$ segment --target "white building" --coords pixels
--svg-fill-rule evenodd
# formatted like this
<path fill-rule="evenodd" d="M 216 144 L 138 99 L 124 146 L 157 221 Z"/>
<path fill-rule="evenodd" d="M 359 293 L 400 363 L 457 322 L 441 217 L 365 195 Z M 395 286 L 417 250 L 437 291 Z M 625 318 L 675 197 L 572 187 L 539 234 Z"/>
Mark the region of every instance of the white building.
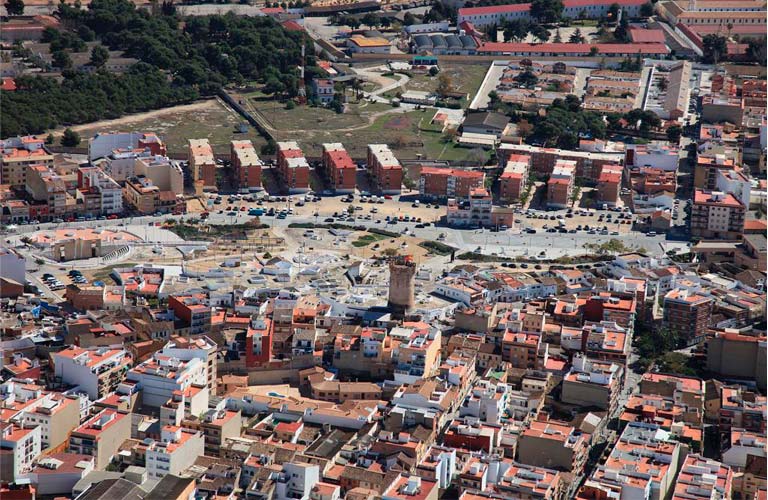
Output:
<path fill-rule="evenodd" d="M 2 247 L 4 248 L 0 248 L 0 278 L 13 280 L 23 285 L 26 281 L 25 275 L 26 271 L 26 261 L 24 257 L 14 249 Z"/>
<path fill-rule="evenodd" d="M 10 450 L 13 462 L 10 468 L 13 472 L 13 478 L 8 482 L 14 482 L 20 479 L 31 471 L 34 460 L 39 456 L 42 450 L 41 431 L 41 426 L 27 427 L 11 423 L 2 424 L 2 434 L 0 438 L 0 447 L 6 450 Z M 5 469 L 6 464 L 2 465 Z M 9 458 L 3 458 L 4 461 Z"/>
<path fill-rule="evenodd" d="M 751 202 L 751 182 L 743 173 L 733 170 L 717 169 L 716 186 L 717 190 L 733 194 L 745 207 L 749 207 Z"/>
<path fill-rule="evenodd" d="M 114 391 L 131 364 L 131 355 L 122 348 L 107 348 L 103 347 L 87 350 L 73 345 L 66 349 L 52 354 L 54 366 L 54 375 L 59 382 L 68 385 L 77 386 L 93 400 L 101 398 Z"/>
<path fill-rule="evenodd" d="M 297 499 L 297 498 L 304 499 L 308 498 L 312 487 L 320 480 L 319 467 L 311 464 L 290 462 L 283 464 L 283 470 L 276 479 L 274 499 L 278 500 Z"/>
<path fill-rule="evenodd" d="M 138 365 L 127 373 L 127 380 L 134 382 L 142 392 L 142 403 L 149 406 L 159 407 L 169 401 L 175 391 L 184 392 L 194 384 L 203 386 L 207 385 L 207 364 L 198 358 L 193 358 L 188 361 L 184 361 L 158 352 L 154 354 L 152 358 Z"/>
<path fill-rule="evenodd" d="M 202 432 L 175 426 L 165 426 L 161 431 L 161 440 L 148 443 L 146 454 L 146 467 L 150 479 L 158 479 L 168 474 L 179 474 L 193 464 L 198 457 L 203 455 L 205 442 Z"/>
<path fill-rule="evenodd" d="M 79 168 L 80 181 L 81 187 L 96 189 L 100 196 L 101 206 L 101 213 L 106 215 L 117 214 L 123 212 L 123 194 L 122 189 L 118 183 L 101 169 L 94 167 Z"/>
<path fill-rule="evenodd" d="M 677 171 L 679 160 L 679 151 L 676 147 L 654 143 L 651 144 L 627 144 L 625 152 L 625 166 L 630 168 L 637 167 L 650 167 L 660 169 L 666 171 Z"/>

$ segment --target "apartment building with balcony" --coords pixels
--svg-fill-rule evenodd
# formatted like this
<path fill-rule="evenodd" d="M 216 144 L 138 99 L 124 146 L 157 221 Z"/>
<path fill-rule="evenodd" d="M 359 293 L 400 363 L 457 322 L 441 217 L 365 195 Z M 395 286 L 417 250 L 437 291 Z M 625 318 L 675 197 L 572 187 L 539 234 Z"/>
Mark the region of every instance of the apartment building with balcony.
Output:
<path fill-rule="evenodd" d="M 147 446 L 145 457 L 147 472 L 150 479 L 159 479 L 169 474 L 178 475 L 194 464 L 198 457 L 203 456 L 205 443 L 202 432 L 175 426 L 164 426 L 161 430 L 160 441 L 153 440 Z"/>
<path fill-rule="evenodd" d="M 460 198 L 467 198 L 472 190 L 484 188 L 485 174 L 483 171 L 422 166 L 419 178 L 419 194 L 423 197 L 435 199 Z"/>
<path fill-rule="evenodd" d="M 356 184 L 356 180 L 357 170 L 354 162 L 344 147 L 341 143 L 327 143 L 322 145 L 322 168 L 332 190 L 341 194 L 350 193 L 354 191 Z"/>
<path fill-rule="evenodd" d="M 400 194 L 403 180 L 403 170 L 400 163 L 386 144 L 369 144 L 367 152 L 367 171 L 372 180 L 373 184 L 377 190 L 384 194 Z"/>
<path fill-rule="evenodd" d="M 178 197 L 177 193 L 170 191 L 163 191 L 148 178 L 141 176 L 127 179 L 123 190 L 124 200 L 132 209 L 142 214 L 147 215 L 158 213 L 183 213 L 183 198 Z"/>
<path fill-rule="evenodd" d="M 438 329 L 430 329 L 426 331 L 414 331 L 401 342 L 396 352 L 393 352 L 393 361 L 395 365 L 394 376 L 395 381 L 403 383 L 413 383 L 420 379 L 426 379 L 436 374 L 440 364 L 440 355 L 441 335 Z"/>
<path fill-rule="evenodd" d="M 171 399 L 175 391 L 184 393 L 193 386 L 201 386 L 205 387 L 208 382 L 207 377 L 207 363 L 199 358 L 191 358 L 187 362 L 157 351 L 151 358 L 136 366 L 127 373 L 127 380 L 133 382 L 141 392 L 142 404 L 153 407 L 160 407 Z"/>
<path fill-rule="evenodd" d="M 606 164 L 622 163 L 623 157 L 620 153 L 615 153 L 588 151 L 576 151 L 534 146 L 523 144 L 504 144 L 499 145 L 498 152 L 501 167 L 505 167 L 508 160 L 513 155 L 525 155 L 531 157 L 530 170 L 542 176 L 551 174 L 558 160 L 576 161 L 575 177 L 581 177 L 591 180 L 597 180 L 602 166 Z"/>
<path fill-rule="evenodd" d="M 220 449 L 227 439 L 240 437 L 242 425 L 240 411 L 208 409 L 199 425 L 203 433 L 205 443 L 204 447 L 206 455 L 215 456 L 219 456 Z"/>
<path fill-rule="evenodd" d="M 78 167 L 78 191 L 83 194 L 90 193 L 94 193 L 98 196 L 99 206 L 99 213 L 104 215 L 115 214 L 119 214 L 123 212 L 123 194 L 122 189 L 118 183 L 98 167 Z"/>
<path fill-rule="evenodd" d="M 14 422 L 28 426 L 38 425 L 40 429 L 41 448 L 45 451 L 55 449 L 67 441 L 69 432 L 80 424 L 80 411 L 78 398 L 73 396 L 66 396 L 60 393 L 50 393 L 42 391 L 38 386 L 30 385 L 11 379 L 0 387 L 0 394 L 2 394 L 2 403 L 5 420 Z"/>
<path fill-rule="evenodd" d="M 563 379 L 561 394 L 561 402 L 584 407 L 595 407 L 606 410 L 611 413 L 616 409 L 619 395 L 623 386 L 623 368 L 615 363 L 592 360 L 580 354 L 574 356 L 571 368 L 565 375 Z"/>
<path fill-rule="evenodd" d="M 688 289 L 680 288 L 671 290 L 663 298 L 663 316 L 662 325 L 679 336 L 681 342 L 691 345 L 703 340 L 709 327 L 714 301 L 713 297 L 706 293 Z"/>
<path fill-rule="evenodd" d="M 469 197 L 464 199 L 454 198 L 447 199 L 446 220 L 448 225 L 456 227 L 476 227 L 511 226 L 514 221 L 514 216 L 511 208 L 493 207 L 493 198 L 487 189 L 483 188 L 470 189 Z"/>
<path fill-rule="evenodd" d="M 739 471 L 745 470 L 751 457 L 762 457 L 765 461 L 766 455 L 766 446 L 768 442 L 765 435 L 760 432 L 749 431 L 740 428 L 732 427 L 730 431 L 730 437 L 723 446 L 724 450 L 722 454 L 722 459 L 723 463 Z"/>
<path fill-rule="evenodd" d="M 591 436 L 563 422 L 534 420 L 520 435 L 517 445 L 517 460 L 524 464 L 577 474 L 581 473 L 588 457 L 589 447 Z"/>
<path fill-rule="evenodd" d="M 12 483 L 22 479 L 33 470 L 35 461 L 40 455 L 42 451 L 41 427 L 7 422 L 1 422 L 0 427 L 0 453 L 4 475 L 8 474 L 7 478 L 3 477 L 4 482 Z"/>
<path fill-rule="evenodd" d="M 640 393 L 650 395 L 658 395 L 668 398 L 686 405 L 703 414 L 705 399 L 705 382 L 697 378 L 659 373 L 645 373 L 642 378 L 640 384 Z"/>
<path fill-rule="evenodd" d="M 576 166 L 576 162 L 571 160 L 562 160 L 557 160 L 553 169 L 547 182 L 547 208 L 567 208 L 571 203 L 571 199 L 575 186 Z"/>
<path fill-rule="evenodd" d="M 43 204 L 47 205 L 47 213 L 49 217 L 61 217 L 67 212 L 67 200 L 68 196 L 66 186 L 64 179 L 49 167 L 38 164 L 27 167 L 26 182 L 26 191 L 32 199 Z"/>
<path fill-rule="evenodd" d="M 597 200 L 598 204 L 606 204 L 611 207 L 616 206 L 620 194 L 622 182 L 623 166 L 616 164 L 614 165 L 604 165 L 601 169 L 600 174 L 597 180 Z"/>
<path fill-rule="evenodd" d="M 528 187 L 528 180 L 531 164 L 531 156 L 520 154 L 510 154 L 507 158 L 503 171 L 499 179 L 500 188 L 499 193 L 500 199 L 507 203 L 518 202 Z"/>
<path fill-rule="evenodd" d="M 199 293 L 198 294 L 180 295 L 175 295 L 169 296 L 168 307 L 173 312 L 175 317 L 179 319 L 185 327 L 189 328 L 190 334 L 200 334 L 209 331 L 211 327 L 211 308 L 208 304 L 208 298 L 205 294 Z"/>
<path fill-rule="evenodd" d="M 723 387 L 721 393 L 718 425 L 720 431 L 725 437 L 733 429 L 741 429 L 745 431 L 766 434 L 766 417 L 768 405 L 766 397 L 740 387 L 735 387 Z"/>
<path fill-rule="evenodd" d="M 717 331 L 707 339 L 707 370 L 725 377 L 735 377 L 752 379 L 756 380 L 758 388 L 765 391 L 766 387 L 766 336 L 759 336 L 743 335 L 735 331 Z"/>
<path fill-rule="evenodd" d="M 89 419 L 70 434 L 68 452 L 95 456 L 95 470 L 104 470 L 117 454 L 122 443 L 131 437 L 131 418 L 129 414 L 110 409 L 104 409 Z"/>
<path fill-rule="evenodd" d="M 230 142 L 230 158 L 231 164 L 238 186 L 241 191 L 259 191 L 262 187 L 262 172 L 264 165 L 258 156 L 254 147 L 250 140 L 234 140 Z"/>
<path fill-rule="evenodd" d="M 624 165 L 630 169 L 637 167 L 648 167 L 660 169 L 666 171 L 677 171 L 679 160 L 679 147 L 670 145 L 655 143 L 650 144 L 627 144 L 625 151 Z"/>
<path fill-rule="evenodd" d="M 52 168 L 54 164 L 54 156 L 44 148 L 44 140 L 33 136 L 11 138 L 0 141 L 0 184 L 6 184 L 13 188 L 25 188 L 27 179 L 28 167 L 35 165 L 41 165 L 48 168 Z"/>
<path fill-rule="evenodd" d="M 199 359 L 205 364 L 206 370 L 206 384 L 211 394 L 216 395 L 217 371 L 217 356 L 218 348 L 216 343 L 206 336 L 191 337 L 173 336 L 167 344 L 162 348 L 161 354 L 184 361 L 188 361 L 195 358 Z"/>
<path fill-rule="evenodd" d="M 54 375 L 57 381 L 63 384 L 79 387 L 81 391 L 87 394 L 91 400 L 99 399 L 114 391 L 125 376 L 132 361 L 131 355 L 124 348 L 110 348 L 102 347 L 94 349 L 84 349 L 73 345 L 61 351 L 52 353 L 51 357 L 54 365 Z"/>
<path fill-rule="evenodd" d="M 696 158 L 697 162 L 694 171 L 694 187 L 703 190 L 718 190 L 718 178 L 720 173 L 725 173 L 734 172 L 739 168 L 737 162 L 734 158 L 730 158 L 723 154 L 715 152 L 701 151 Z"/>
<path fill-rule="evenodd" d="M 734 474 L 731 467 L 715 460 L 695 454 L 689 454 L 685 459 L 674 485 L 671 500 L 687 500 L 692 498 L 719 498 L 726 499 L 731 497 L 733 485 Z"/>
<path fill-rule="evenodd" d="M 293 141 L 283 141 L 277 143 L 277 162 L 278 174 L 283 184 L 283 188 L 290 193 L 301 193 L 309 190 L 310 166 L 297 142 Z"/>
<path fill-rule="evenodd" d="M 547 344 L 542 342 L 541 334 L 534 332 L 515 332 L 508 329 L 504 334 L 501 344 L 502 350 L 502 359 L 510 364 L 513 368 L 528 369 L 541 369 L 546 358 L 543 351 L 547 350 Z"/>
<path fill-rule="evenodd" d="M 184 173 L 179 162 L 172 160 L 165 156 L 155 155 L 143 156 L 136 158 L 134 168 L 135 176 L 143 177 L 149 179 L 153 185 L 157 186 L 161 192 L 171 192 L 175 194 L 183 194 L 184 190 Z"/>
<path fill-rule="evenodd" d="M 202 188 L 211 190 L 216 188 L 216 163 L 212 147 L 207 139 L 188 139 L 188 156 L 189 168 L 192 173 L 194 183 L 202 182 Z"/>
<path fill-rule="evenodd" d="M 694 193 L 691 215 L 691 235 L 699 238 L 708 239 L 740 240 L 744 232 L 744 224 L 746 208 L 733 194 L 714 191 L 701 190 L 697 189 Z"/>

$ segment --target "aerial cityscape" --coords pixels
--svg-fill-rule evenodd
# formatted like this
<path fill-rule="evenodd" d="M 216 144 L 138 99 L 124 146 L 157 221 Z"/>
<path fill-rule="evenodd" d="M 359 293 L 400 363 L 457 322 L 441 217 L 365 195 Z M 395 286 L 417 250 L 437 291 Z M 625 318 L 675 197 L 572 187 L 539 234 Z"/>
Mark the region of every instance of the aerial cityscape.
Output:
<path fill-rule="evenodd" d="M 768 112 L 766 0 L 193 0 L 2 0 L 0 21 L 0 500 L 768 500 L 766 248 Z"/>

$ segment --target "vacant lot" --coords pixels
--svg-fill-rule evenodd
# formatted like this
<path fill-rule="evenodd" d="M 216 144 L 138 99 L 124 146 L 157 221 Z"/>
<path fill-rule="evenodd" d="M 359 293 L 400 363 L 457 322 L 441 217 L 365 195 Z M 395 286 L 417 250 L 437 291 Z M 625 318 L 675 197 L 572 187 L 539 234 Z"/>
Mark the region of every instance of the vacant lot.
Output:
<path fill-rule="evenodd" d="M 431 109 L 411 111 L 376 103 L 349 104 L 347 113 L 339 114 L 321 107 L 298 106 L 290 110 L 276 101 L 253 98 L 249 100 L 252 111 L 257 111 L 272 129 L 278 140 L 296 140 L 307 155 L 314 157 L 320 156 L 323 142 L 341 142 L 355 159 L 365 157 L 368 144 L 387 143 L 400 159 L 425 159 L 463 161 L 478 157 L 478 153 L 471 149 L 458 147 L 445 141 L 441 133 L 427 129 L 435 111 Z"/>
<path fill-rule="evenodd" d="M 217 153 L 229 153 L 229 141 L 236 139 L 251 139 L 258 150 L 266 142 L 251 126 L 246 133 L 238 133 L 237 126 L 245 121 L 220 101 L 216 99 L 201 101 L 193 104 L 168 108 L 150 112 L 126 116 L 115 120 L 108 120 L 72 127 L 85 139 L 99 132 L 138 131 L 154 132 L 161 136 L 166 143 L 170 154 L 186 154 L 187 140 L 191 138 L 208 138 Z"/>
<path fill-rule="evenodd" d="M 489 64 L 475 65 L 463 65 L 455 64 L 441 66 L 441 73 L 449 77 L 454 91 L 468 93 L 468 103 L 479 88 L 487 71 Z M 434 92 L 437 88 L 439 75 L 433 77 L 428 74 L 414 74 L 412 78 L 405 84 L 405 90 L 413 90 L 430 92 Z"/>

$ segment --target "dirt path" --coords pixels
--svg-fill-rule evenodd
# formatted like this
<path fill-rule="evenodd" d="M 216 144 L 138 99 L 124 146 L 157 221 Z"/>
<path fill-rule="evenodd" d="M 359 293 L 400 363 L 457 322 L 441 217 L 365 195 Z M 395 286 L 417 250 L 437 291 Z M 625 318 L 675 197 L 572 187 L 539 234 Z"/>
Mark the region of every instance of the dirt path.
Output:
<path fill-rule="evenodd" d="M 217 98 L 200 101 L 191 104 L 159 109 L 142 113 L 128 115 L 115 119 L 98 121 L 69 127 L 74 131 L 79 132 L 84 130 L 101 129 L 143 121 L 149 119 L 186 112 L 197 111 L 206 111 L 218 106 L 223 105 Z M 59 136 L 63 134 L 65 127 L 60 127 L 50 132 L 55 136 Z"/>

